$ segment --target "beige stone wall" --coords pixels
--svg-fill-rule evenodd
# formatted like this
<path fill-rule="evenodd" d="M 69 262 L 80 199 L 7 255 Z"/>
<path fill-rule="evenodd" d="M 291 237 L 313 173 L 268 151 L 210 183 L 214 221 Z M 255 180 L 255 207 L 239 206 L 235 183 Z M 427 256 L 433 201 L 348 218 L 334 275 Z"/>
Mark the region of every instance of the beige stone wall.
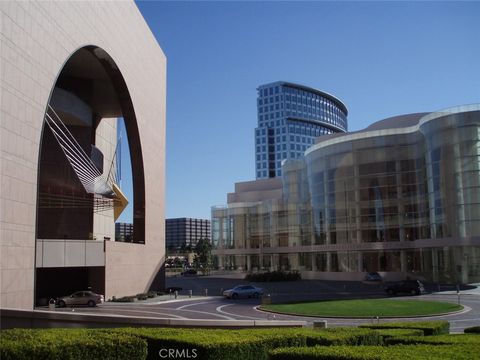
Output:
<path fill-rule="evenodd" d="M 109 174 L 115 153 L 117 142 L 117 118 L 103 118 L 97 126 L 95 137 L 95 146 L 102 151 L 104 158 L 104 164 L 103 175 L 107 178 Z M 115 230 L 113 209 L 108 209 L 94 214 L 93 223 L 93 237 L 98 240 L 102 240 L 106 237 L 115 240 Z M 129 199 L 131 202 L 133 199 Z"/>
<path fill-rule="evenodd" d="M 41 134 L 45 109 L 54 84 L 63 65 L 73 52 L 86 45 L 94 45 L 102 48 L 114 59 L 126 82 L 136 113 L 144 158 L 146 209 L 146 245 L 108 243 L 106 258 L 106 297 L 122 293 L 136 293 L 146 290 L 152 277 L 164 259 L 164 182 L 165 140 L 166 58 L 133 1 L 121 2 L 34 2 L 0 1 L 1 29 L 0 71 L 1 76 L 0 129 L 0 221 L 1 281 L 0 307 L 5 308 L 32 308 L 34 297 L 35 230 L 37 191 L 37 172 Z"/>

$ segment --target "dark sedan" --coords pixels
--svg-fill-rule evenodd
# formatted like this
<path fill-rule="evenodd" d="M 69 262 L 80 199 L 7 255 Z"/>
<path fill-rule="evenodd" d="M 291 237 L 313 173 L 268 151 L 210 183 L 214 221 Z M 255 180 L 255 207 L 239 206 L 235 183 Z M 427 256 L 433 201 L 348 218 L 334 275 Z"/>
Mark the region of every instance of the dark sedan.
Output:
<path fill-rule="evenodd" d="M 395 295 L 398 293 L 405 293 L 413 295 L 419 295 L 425 292 L 424 284 L 417 280 L 405 280 L 400 282 L 390 284 L 385 287 L 385 291 L 390 295 Z"/>

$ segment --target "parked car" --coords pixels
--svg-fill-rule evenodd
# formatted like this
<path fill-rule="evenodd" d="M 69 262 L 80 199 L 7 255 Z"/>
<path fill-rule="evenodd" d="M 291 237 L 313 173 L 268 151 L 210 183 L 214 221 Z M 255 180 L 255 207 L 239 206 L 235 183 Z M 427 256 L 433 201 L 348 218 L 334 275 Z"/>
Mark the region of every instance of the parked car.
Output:
<path fill-rule="evenodd" d="M 400 282 L 390 284 L 385 287 L 385 291 L 390 295 L 394 295 L 398 293 L 407 293 L 413 295 L 418 295 L 425 292 L 424 284 L 417 280 L 405 280 Z"/>
<path fill-rule="evenodd" d="M 382 281 L 382 279 L 381 275 L 377 272 L 369 272 L 365 275 L 364 280 L 367 281 Z"/>
<path fill-rule="evenodd" d="M 223 296 L 230 299 L 243 298 L 257 298 L 263 295 L 263 289 L 261 288 L 249 285 L 240 285 L 230 289 L 226 290 L 223 292 Z"/>
<path fill-rule="evenodd" d="M 93 307 L 104 302 L 104 296 L 99 294 L 94 293 L 91 291 L 79 291 L 67 296 L 57 298 L 56 303 L 59 307 L 63 307 L 71 305 L 87 305 Z"/>
<path fill-rule="evenodd" d="M 188 269 L 182 272 L 181 273 L 182 276 L 190 276 L 197 275 L 197 271 L 194 269 Z"/>

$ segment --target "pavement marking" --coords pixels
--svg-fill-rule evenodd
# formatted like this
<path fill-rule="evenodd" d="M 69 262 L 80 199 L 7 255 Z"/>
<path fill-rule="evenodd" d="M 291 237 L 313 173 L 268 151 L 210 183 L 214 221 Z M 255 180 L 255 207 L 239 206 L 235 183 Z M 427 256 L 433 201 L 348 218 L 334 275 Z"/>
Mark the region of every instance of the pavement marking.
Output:
<path fill-rule="evenodd" d="M 203 311 L 195 310 L 191 310 L 183 309 L 179 311 L 181 311 L 197 313 L 204 314 L 211 316 L 215 316 L 228 320 L 239 320 L 228 316 L 221 315 L 216 313 Z M 201 320 L 206 320 L 204 319 L 198 319 Z M 190 318 L 188 318 L 192 320 L 194 319 Z M 177 308 L 176 310 L 178 310 Z"/>
<path fill-rule="evenodd" d="M 169 314 L 158 312 L 149 311 L 135 310 L 127 310 L 115 308 L 116 309 L 111 308 L 111 312 L 112 311 L 114 312 L 109 314 L 111 315 L 115 315 L 116 312 L 126 312 L 143 313 L 147 314 L 164 315 L 178 319 L 186 320 L 189 319 L 178 315 Z M 101 312 L 97 312 L 94 314 L 103 313 Z M 84 313 L 86 312 L 81 312 Z"/>
<path fill-rule="evenodd" d="M 480 321 L 480 318 L 470 318 L 468 319 L 464 319 L 452 320 L 449 321 L 453 322 L 457 322 L 472 321 Z"/>
<path fill-rule="evenodd" d="M 236 320 L 236 319 L 226 316 L 211 312 L 200 311 L 198 310 L 193 310 L 185 309 L 185 307 L 203 304 L 214 303 L 212 302 L 201 302 L 203 303 L 189 304 L 185 305 L 175 309 L 165 308 L 161 308 L 161 310 L 180 311 L 196 313 L 209 315 L 210 316 L 215 316 L 228 320 Z M 174 315 L 170 314 L 166 314 L 166 315 L 181 319 L 193 319 L 191 318 L 186 318 L 178 315 Z M 143 312 L 148 313 L 147 311 L 133 310 L 121 310 L 126 312 L 131 311 Z M 154 314 L 156 312 L 149 312 Z M 156 313 L 157 314 L 162 314 L 160 313 Z M 205 319 L 201 319 L 199 320 L 203 320 Z"/>
<path fill-rule="evenodd" d="M 206 297 L 204 296 L 194 296 L 191 298 L 183 298 L 167 300 L 163 300 L 155 302 L 151 302 L 143 304 L 140 305 L 158 305 L 171 303 L 189 301 L 196 301 L 201 299 L 206 300 L 214 300 L 219 297 L 210 296 Z"/>
<path fill-rule="evenodd" d="M 214 302 L 209 301 L 207 302 L 202 302 L 191 304 L 184 305 L 177 308 L 174 310 L 181 310 L 187 307 L 191 307 L 192 306 L 204 304 L 212 303 Z"/>
<path fill-rule="evenodd" d="M 227 305 L 222 305 L 216 308 L 216 311 L 223 314 L 233 316 L 250 319 L 257 320 L 265 320 L 262 318 L 254 317 L 243 315 L 235 314 L 224 311 L 224 310 L 221 309 L 226 307 L 234 305 L 236 304 L 225 304 Z"/>

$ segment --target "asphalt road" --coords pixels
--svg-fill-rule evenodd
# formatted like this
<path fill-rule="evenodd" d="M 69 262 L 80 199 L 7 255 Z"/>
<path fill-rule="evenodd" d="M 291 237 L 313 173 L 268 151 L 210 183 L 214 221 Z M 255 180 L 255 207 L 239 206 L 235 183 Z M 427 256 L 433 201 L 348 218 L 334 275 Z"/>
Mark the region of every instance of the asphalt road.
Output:
<path fill-rule="evenodd" d="M 171 297 L 163 297 L 163 301 L 157 301 L 153 299 L 148 303 L 105 303 L 94 308 L 78 307 L 73 310 L 78 312 L 112 314 L 141 317 L 153 317 L 173 319 L 259 320 L 302 320 L 307 321 L 326 320 L 329 327 L 348 326 L 376 322 L 378 320 L 366 319 L 318 318 L 275 314 L 261 311 L 256 308 L 262 301 L 257 299 L 245 299 L 229 300 L 217 295 L 218 296 L 195 296 L 190 299 L 185 297 L 177 300 L 167 300 Z M 467 327 L 480 325 L 480 295 L 473 293 L 460 294 L 460 303 L 466 308 L 463 312 L 447 315 L 416 318 L 402 318 L 401 321 L 435 320 L 449 320 L 451 332 L 461 332 Z M 368 286 L 357 284 L 358 288 L 340 285 L 324 284 L 320 288 L 329 288 L 330 292 L 323 291 L 323 298 L 377 297 L 381 295 L 378 290 Z M 279 292 L 272 294 L 272 298 L 281 299 L 287 297 L 291 302 L 294 297 L 299 300 L 305 300 L 305 294 L 312 294 L 312 283 L 307 281 L 302 284 L 290 285 L 290 290 L 304 288 L 311 292 L 284 293 L 282 288 L 286 286 L 285 282 L 278 288 Z M 457 303 L 457 294 L 443 292 L 412 297 L 408 296 L 397 297 L 401 299 L 435 300 L 453 302 Z M 381 318 L 380 322 L 398 321 L 398 319 Z M 72 311 L 71 307 L 55 311 Z M 190 282 L 196 279 L 188 279 L 184 284 Z M 204 281 L 199 287 L 205 287 Z M 270 284 L 271 289 L 276 285 Z M 204 278 L 198 281 L 207 280 Z"/>

